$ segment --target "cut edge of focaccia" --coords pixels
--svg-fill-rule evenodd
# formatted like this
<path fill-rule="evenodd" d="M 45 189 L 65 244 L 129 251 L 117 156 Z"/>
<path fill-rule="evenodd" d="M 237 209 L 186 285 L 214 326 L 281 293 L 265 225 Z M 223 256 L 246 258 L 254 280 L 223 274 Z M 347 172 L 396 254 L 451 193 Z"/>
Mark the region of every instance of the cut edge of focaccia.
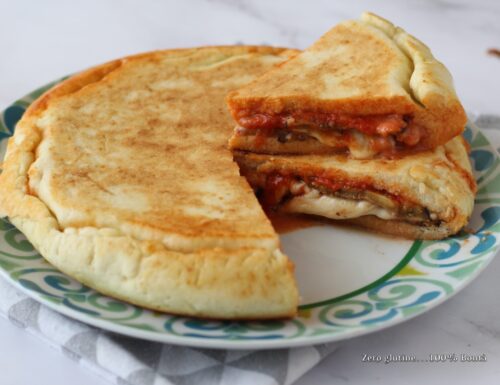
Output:
<path fill-rule="evenodd" d="M 443 144 L 463 131 L 466 121 L 466 114 L 455 92 L 451 75 L 444 65 L 436 59 L 426 45 L 390 22 L 371 13 L 364 13 L 359 20 L 346 21 L 333 28 L 307 49 L 243 87 L 228 94 L 227 101 L 232 114 L 238 125 L 230 142 L 234 150 L 249 150 L 260 153 L 289 153 L 306 154 L 312 146 L 302 146 L 304 139 L 320 142 L 314 153 L 325 153 L 324 147 L 330 147 L 330 152 L 346 152 L 359 159 L 402 152 L 427 150 Z M 273 145 L 276 141 L 266 141 L 268 136 L 277 139 L 286 149 Z M 365 74 L 354 73 L 358 66 L 367 70 Z M 358 61 L 351 65 L 349 61 L 352 56 Z"/>
<path fill-rule="evenodd" d="M 195 248 L 191 251 L 170 250 L 159 242 L 136 239 L 112 228 L 83 227 L 64 229 L 47 206 L 29 187 L 29 169 L 37 157 L 38 145 L 42 139 L 42 132 L 36 128 L 37 117 L 55 100 L 68 96 L 90 85 L 94 86 L 110 76 L 127 60 L 139 60 L 158 53 L 154 52 L 117 60 L 95 67 L 69 78 L 47 92 L 31 105 L 18 124 L 14 135 L 9 141 L 0 181 L 0 207 L 2 215 L 9 217 L 10 221 L 23 232 L 36 249 L 56 268 L 104 294 L 150 309 L 182 315 L 221 319 L 265 319 L 295 316 L 298 303 L 298 293 L 293 274 L 294 265 L 277 247 L 273 248 L 266 244 L 261 248 L 255 246 L 230 248 L 216 247 Z M 228 55 L 245 52 L 263 52 L 280 54 L 285 50 L 266 47 L 209 47 Z M 197 51 L 205 48 L 167 51 L 161 53 Z"/>
<path fill-rule="evenodd" d="M 244 175 L 260 196 L 262 203 L 270 209 L 289 213 L 315 215 L 337 220 L 346 221 L 384 233 L 414 239 L 443 239 L 460 231 L 468 222 L 473 209 L 476 184 L 472 174 L 465 141 L 462 137 L 458 137 L 432 151 L 424 152 L 393 160 L 382 159 L 366 160 L 347 159 L 340 155 L 283 156 L 279 155 L 274 156 L 241 152 L 236 152 L 235 157 Z"/>

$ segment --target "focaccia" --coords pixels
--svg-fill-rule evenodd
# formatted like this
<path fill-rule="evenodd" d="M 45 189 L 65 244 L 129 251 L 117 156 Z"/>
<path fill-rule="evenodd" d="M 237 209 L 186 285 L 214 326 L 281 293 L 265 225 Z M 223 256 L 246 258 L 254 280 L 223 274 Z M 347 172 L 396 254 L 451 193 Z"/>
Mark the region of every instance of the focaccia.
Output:
<path fill-rule="evenodd" d="M 241 86 L 285 59 L 291 52 L 284 49 L 260 47 L 209 47 L 203 48 L 154 52 L 113 61 L 69 78 L 38 99 L 23 116 L 10 140 L 0 179 L 0 209 L 46 259 L 60 270 L 102 293 L 149 308 L 184 315 L 229 319 L 256 319 L 294 316 L 299 297 L 293 274 L 293 265 L 279 249 L 279 239 L 255 198 L 252 190 L 241 176 L 226 143 L 232 129 L 231 118 L 224 108 L 224 98 L 228 91 Z"/>
<path fill-rule="evenodd" d="M 310 47 L 241 88 L 228 94 L 227 101 L 237 125 L 229 145 L 235 150 L 272 154 L 329 154 L 342 153 L 358 159 L 399 156 L 432 149 L 447 142 L 464 130 L 466 115 L 454 89 L 451 76 L 443 64 L 436 60 L 427 46 L 400 28 L 372 13 L 364 13 L 360 19 L 342 22 L 329 31 Z"/>
<path fill-rule="evenodd" d="M 411 155 L 398 159 L 381 159 L 363 160 L 349 159 L 342 155 L 317 155 L 275 156 L 238 152 L 234 156 L 240 165 L 241 171 L 261 197 L 262 203 L 270 209 L 293 213 L 310 214 L 338 220 L 348 221 L 389 234 L 415 239 L 441 239 L 456 233 L 466 225 L 472 212 L 476 185 L 472 172 L 464 139 L 460 136 L 433 150 Z"/>

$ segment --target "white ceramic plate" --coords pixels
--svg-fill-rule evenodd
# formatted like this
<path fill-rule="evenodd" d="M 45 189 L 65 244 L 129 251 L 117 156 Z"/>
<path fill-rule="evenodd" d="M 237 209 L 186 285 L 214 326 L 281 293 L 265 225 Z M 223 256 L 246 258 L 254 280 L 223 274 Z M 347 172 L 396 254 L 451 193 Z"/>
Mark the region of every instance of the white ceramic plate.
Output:
<path fill-rule="evenodd" d="M 471 282 L 492 259 L 498 247 L 500 231 L 500 178 L 497 154 L 480 131 L 469 125 L 465 133 L 466 139 L 471 143 L 473 167 L 479 186 L 473 217 L 470 226 L 474 233 L 462 233 L 442 241 L 410 241 L 393 239 L 368 232 L 337 226 L 320 226 L 297 231 L 281 236 L 285 251 L 295 262 L 299 289 L 303 297 L 298 317 L 287 321 L 247 322 L 216 322 L 161 314 L 104 296 L 70 278 L 47 263 L 17 229 L 5 220 L 0 222 L 0 273 L 10 282 L 38 301 L 68 316 L 104 329 L 140 338 L 176 344 L 203 347 L 241 349 L 261 349 L 307 345 L 344 339 L 371 332 L 403 322 L 438 305 Z M 7 138 L 12 134 L 15 124 L 26 108 L 47 86 L 17 101 L 2 113 L 0 128 L 0 149 L 2 158 Z"/>

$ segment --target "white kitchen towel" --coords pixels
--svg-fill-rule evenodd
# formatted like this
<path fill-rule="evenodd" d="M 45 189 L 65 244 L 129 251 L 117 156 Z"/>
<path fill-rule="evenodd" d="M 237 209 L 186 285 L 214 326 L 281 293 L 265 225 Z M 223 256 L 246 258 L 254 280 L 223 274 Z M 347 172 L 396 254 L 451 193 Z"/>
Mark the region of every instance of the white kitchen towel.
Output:
<path fill-rule="evenodd" d="M 0 278 L 0 314 L 11 320 L 14 324 L 43 339 L 101 376 L 113 383 L 124 385 L 151 385 L 170 384 L 189 385 L 193 384 L 220 385 L 260 384 L 258 385 L 291 384 L 316 365 L 326 356 L 336 350 L 337 345 L 331 344 L 300 348 L 259 351 L 238 351 L 190 348 L 146 341 L 127 337 L 95 328 L 66 317 L 49 309 L 23 294 L 4 280 Z M 471 114 L 471 118 L 485 133 L 497 149 L 500 144 L 500 116 Z"/>

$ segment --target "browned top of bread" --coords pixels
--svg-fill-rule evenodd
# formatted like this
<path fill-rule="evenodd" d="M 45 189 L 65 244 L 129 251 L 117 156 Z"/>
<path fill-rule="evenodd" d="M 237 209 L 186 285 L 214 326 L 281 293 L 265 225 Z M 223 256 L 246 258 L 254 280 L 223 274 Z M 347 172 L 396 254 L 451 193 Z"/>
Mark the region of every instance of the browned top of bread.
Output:
<path fill-rule="evenodd" d="M 233 47 L 163 52 L 136 56 L 112 62 L 70 78 L 46 94 L 29 109 L 19 124 L 22 130 L 38 133 L 40 141 L 35 148 L 37 157 L 29 169 L 29 190 L 43 200 L 63 228 L 93 226 L 118 228 L 139 238 L 158 239 L 175 248 L 183 249 L 223 242 L 235 246 L 263 242 L 276 247 L 277 238 L 243 178 L 239 177 L 238 169 L 225 145 L 231 130 L 230 118 L 224 107 L 223 99 L 226 91 L 244 84 L 256 73 L 261 73 L 274 64 L 282 61 L 283 49 L 256 47 Z"/>

